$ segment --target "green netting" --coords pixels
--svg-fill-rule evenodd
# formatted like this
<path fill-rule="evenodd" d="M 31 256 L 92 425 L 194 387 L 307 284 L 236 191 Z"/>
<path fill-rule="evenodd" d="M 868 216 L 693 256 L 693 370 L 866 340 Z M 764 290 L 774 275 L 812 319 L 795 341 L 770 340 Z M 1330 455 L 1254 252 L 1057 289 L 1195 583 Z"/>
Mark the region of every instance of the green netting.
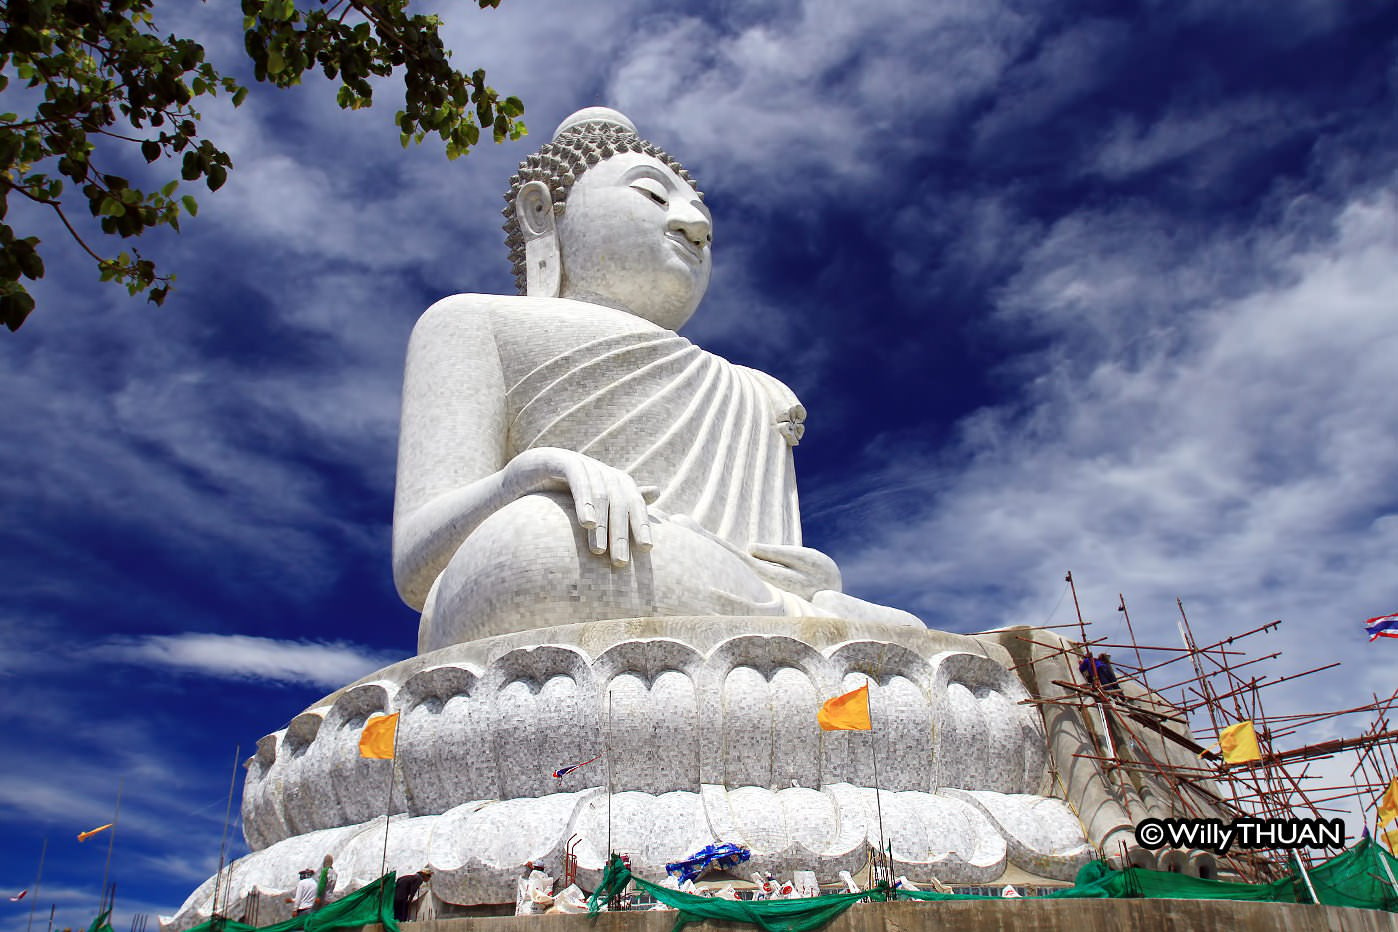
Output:
<path fill-rule="evenodd" d="M 399 932 L 399 927 L 393 915 L 393 898 L 396 873 L 390 872 L 377 880 L 317 910 L 275 924 L 258 927 L 220 918 L 212 919 L 192 928 L 187 932 L 330 932 L 337 929 L 354 928 L 381 923 L 388 932 Z"/>
<path fill-rule="evenodd" d="M 1129 898 L 1214 899 L 1269 902 L 1296 902 L 1289 878 L 1269 884 L 1252 884 L 1203 879 L 1177 873 L 1134 868 L 1114 872 L 1108 868 L 1094 880 L 1080 881 L 1073 887 L 1047 895 L 1056 898 L 1094 897 Z"/>
<path fill-rule="evenodd" d="M 614 856 L 588 906 L 592 913 L 632 882 L 659 901 L 677 910 L 676 931 L 685 924 L 710 919 L 757 925 L 766 932 L 811 932 L 832 920 L 863 898 L 884 898 L 883 890 L 778 901 L 735 901 L 684 893 L 634 877 Z M 1268 884 L 1252 884 L 1203 879 L 1175 873 L 1133 868 L 1118 871 L 1097 860 L 1079 870 L 1074 886 L 1031 898 L 1136 898 L 1209 899 L 1262 902 L 1311 903 L 1304 878 L 1298 873 Z M 1308 872 L 1320 904 L 1398 911 L 1398 860 L 1366 836 L 1354 847 Z M 1000 898 L 989 896 L 898 890 L 891 895 L 902 900 L 933 901 Z"/>
<path fill-rule="evenodd" d="M 766 901 L 737 901 L 685 893 L 655 884 L 633 876 L 617 856 L 613 858 L 589 904 L 589 912 L 596 912 L 600 905 L 631 882 L 660 902 L 677 910 L 676 931 L 688 923 L 711 919 L 757 925 L 766 932 L 810 932 L 823 926 L 863 899 L 870 897 L 870 893 L 850 893 L 809 898 Z"/>
<path fill-rule="evenodd" d="M 1293 867 L 1293 874 L 1269 884 L 1251 884 L 1202 879 L 1175 873 L 1133 868 L 1117 871 L 1096 860 L 1080 870 L 1074 886 L 1045 894 L 1041 898 L 1135 898 L 1214 899 L 1263 902 L 1312 903 L 1305 880 Z M 1398 893 L 1385 870 L 1385 866 L 1398 879 L 1398 861 L 1366 837 L 1352 848 L 1308 872 L 1320 904 L 1398 911 Z M 932 901 L 989 897 L 898 890 L 895 895 L 899 899 Z"/>
<path fill-rule="evenodd" d="M 109 908 L 97 916 L 93 921 L 89 927 L 88 932 L 113 932 L 110 922 L 111 909 Z"/>
<path fill-rule="evenodd" d="M 1395 889 L 1395 880 L 1398 876 L 1398 860 L 1366 835 L 1351 848 L 1321 865 L 1309 870 L 1310 884 L 1321 904 L 1376 909 L 1398 912 L 1398 893 Z M 1292 879 L 1298 901 L 1308 902 L 1312 901 L 1304 878 L 1297 876 Z"/>

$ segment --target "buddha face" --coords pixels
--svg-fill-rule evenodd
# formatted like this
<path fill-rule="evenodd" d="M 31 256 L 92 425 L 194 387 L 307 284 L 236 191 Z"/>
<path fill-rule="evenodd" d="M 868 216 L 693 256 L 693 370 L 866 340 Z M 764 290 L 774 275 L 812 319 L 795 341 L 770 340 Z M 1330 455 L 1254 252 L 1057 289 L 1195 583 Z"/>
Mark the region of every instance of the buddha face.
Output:
<path fill-rule="evenodd" d="M 560 296 L 621 309 L 672 331 L 688 321 L 707 289 L 711 268 L 711 217 L 693 187 L 662 162 L 649 155 L 634 152 L 614 155 L 584 172 L 570 190 L 564 211 L 556 223 L 562 270 Z"/>

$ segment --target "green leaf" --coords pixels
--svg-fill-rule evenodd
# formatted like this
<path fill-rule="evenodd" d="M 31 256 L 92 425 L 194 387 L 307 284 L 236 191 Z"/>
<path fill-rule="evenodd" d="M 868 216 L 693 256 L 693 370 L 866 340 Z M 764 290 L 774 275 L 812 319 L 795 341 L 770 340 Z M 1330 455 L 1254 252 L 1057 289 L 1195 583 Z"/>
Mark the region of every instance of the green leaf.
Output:
<path fill-rule="evenodd" d="M 44 277 L 44 266 L 41 258 L 31 244 L 28 249 L 18 253 L 17 257 L 23 276 L 35 280 Z"/>
<path fill-rule="evenodd" d="M 192 195 L 185 195 L 181 198 L 181 202 L 190 216 L 197 216 L 198 210 L 197 200 Z"/>
<path fill-rule="evenodd" d="M 124 216 L 126 212 L 125 207 L 119 199 L 108 197 L 103 200 L 99 209 L 99 215 L 103 216 L 120 217 Z"/>
<path fill-rule="evenodd" d="M 285 70 L 285 62 L 281 52 L 274 48 L 269 50 L 267 60 L 267 71 L 269 75 L 275 75 L 279 74 Z"/>
<path fill-rule="evenodd" d="M 18 291 L 4 294 L 0 299 L 0 313 L 6 325 L 12 332 L 17 330 L 34 308 L 34 299 L 21 286 Z"/>
<path fill-rule="evenodd" d="M 148 163 L 156 161 L 161 156 L 161 147 L 155 140 L 142 140 L 141 147 L 142 154 Z"/>

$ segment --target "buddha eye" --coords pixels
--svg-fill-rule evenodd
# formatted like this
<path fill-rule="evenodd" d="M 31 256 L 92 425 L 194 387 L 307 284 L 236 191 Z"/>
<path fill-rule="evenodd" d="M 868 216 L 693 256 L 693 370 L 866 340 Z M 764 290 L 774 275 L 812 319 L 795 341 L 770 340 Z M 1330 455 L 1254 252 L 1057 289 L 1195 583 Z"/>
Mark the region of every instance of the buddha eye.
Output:
<path fill-rule="evenodd" d="M 644 195 L 656 204 L 662 207 L 668 207 L 668 202 L 666 196 L 657 183 L 646 179 L 639 179 L 630 186 Z"/>

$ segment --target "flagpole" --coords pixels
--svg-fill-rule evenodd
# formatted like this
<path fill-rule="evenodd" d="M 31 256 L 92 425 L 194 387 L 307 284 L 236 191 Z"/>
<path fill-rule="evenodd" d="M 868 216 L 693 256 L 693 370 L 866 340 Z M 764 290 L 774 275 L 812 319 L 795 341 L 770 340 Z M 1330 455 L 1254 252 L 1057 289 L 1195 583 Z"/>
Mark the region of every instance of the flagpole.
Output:
<path fill-rule="evenodd" d="M 1322 905 L 1317 895 L 1309 874 L 1304 864 L 1300 852 L 1295 852 L 1295 862 L 1310 894 L 1313 904 L 1318 905 Z"/>
<path fill-rule="evenodd" d="M 1398 879 L 1395 879 L 1393 872 L 1388 863 L 1388 858 L 1384 857 L 1385 837 L 1381 823 L 1376 824 L 1376 835 L 1374 843 L 1378 846 L 1380 858 L 1379 859 L 1395 891 L 1398 892 Z"/>
<path fill-rule="evenodd" d="M 226 909 L 226 901 L 232 885 L 224 881 L 223 874 L 227 844 L 228 832 L 231 819 L 231 808 L 236 781 L 241 745 L 237 744 L 235 749 L 223 830 L 220 849 L 220 857 L 218 871 L 215 876 L 216 882 L 211 913 L 211 920 L 218 916 L 220 885 L 222 883 Z"/>
<path fill-rule="evenodd" d="M 389 835 L 389 824 L 391 813 L 391 803 L 397 757 L 397 752 L 399 729 L 401 718 L 394 721 L 394 736 L 391 762 L 389 768 L 388 784 L 386 796 L 385 813 L 385 832 L 380 875 L 381 879 L 386 873 L 386 866 Z"/>
<path fill-rule="evenodd" d="M 32 932 L 32 922 L 37 906 L 37 900 L 39 896 L 47 845 L 47 837 L 45 835 L 41 849 L 41 856 L 39 862 L 33 893 L 34 898 L 31 902 L 31 906 L 27 929 L 27 932 Z"/>
<path fill-rule="evenodd" d="M 880 783 L 877 764 L 877 750 L 876 733 L 873 727 L 872 710 L 872 689 L 867 699 L 870 723 L 871 747 L 873 761 L 877 819 L 878 817 L 880 860 L 883 860 L 884 830 L 881 808 Z M 888 879 L 891 883 L 891 854 L 890 852 L 889 875 Z M 866 675 L 866 688 L 873 685 Z"/>
<path fill-rule="evenodd" d="M 612 785 L 612 763 L 610 757 L 608 740 L 611 728 L 612 716 L 612 693 L 609 687 L 607 694 L 607 706 L 606 727 L 603 734 L 603 750 L 606 767 L 607 823 L 607 851 L 604 861 L 608 867 L 612 857 L 612 817 L 611 807 Z"/>
<path fill-rule="evenodd" d="M 119 779 L 119 783 L 114 815 L 109 842 L 109 848 L 104 869 L 101 891 L 101 902 L 105 902 L 107 885 L 114 846 L 115 835 L 118 828 L 121 799 L 124 786 L 124 776 Z"/>

